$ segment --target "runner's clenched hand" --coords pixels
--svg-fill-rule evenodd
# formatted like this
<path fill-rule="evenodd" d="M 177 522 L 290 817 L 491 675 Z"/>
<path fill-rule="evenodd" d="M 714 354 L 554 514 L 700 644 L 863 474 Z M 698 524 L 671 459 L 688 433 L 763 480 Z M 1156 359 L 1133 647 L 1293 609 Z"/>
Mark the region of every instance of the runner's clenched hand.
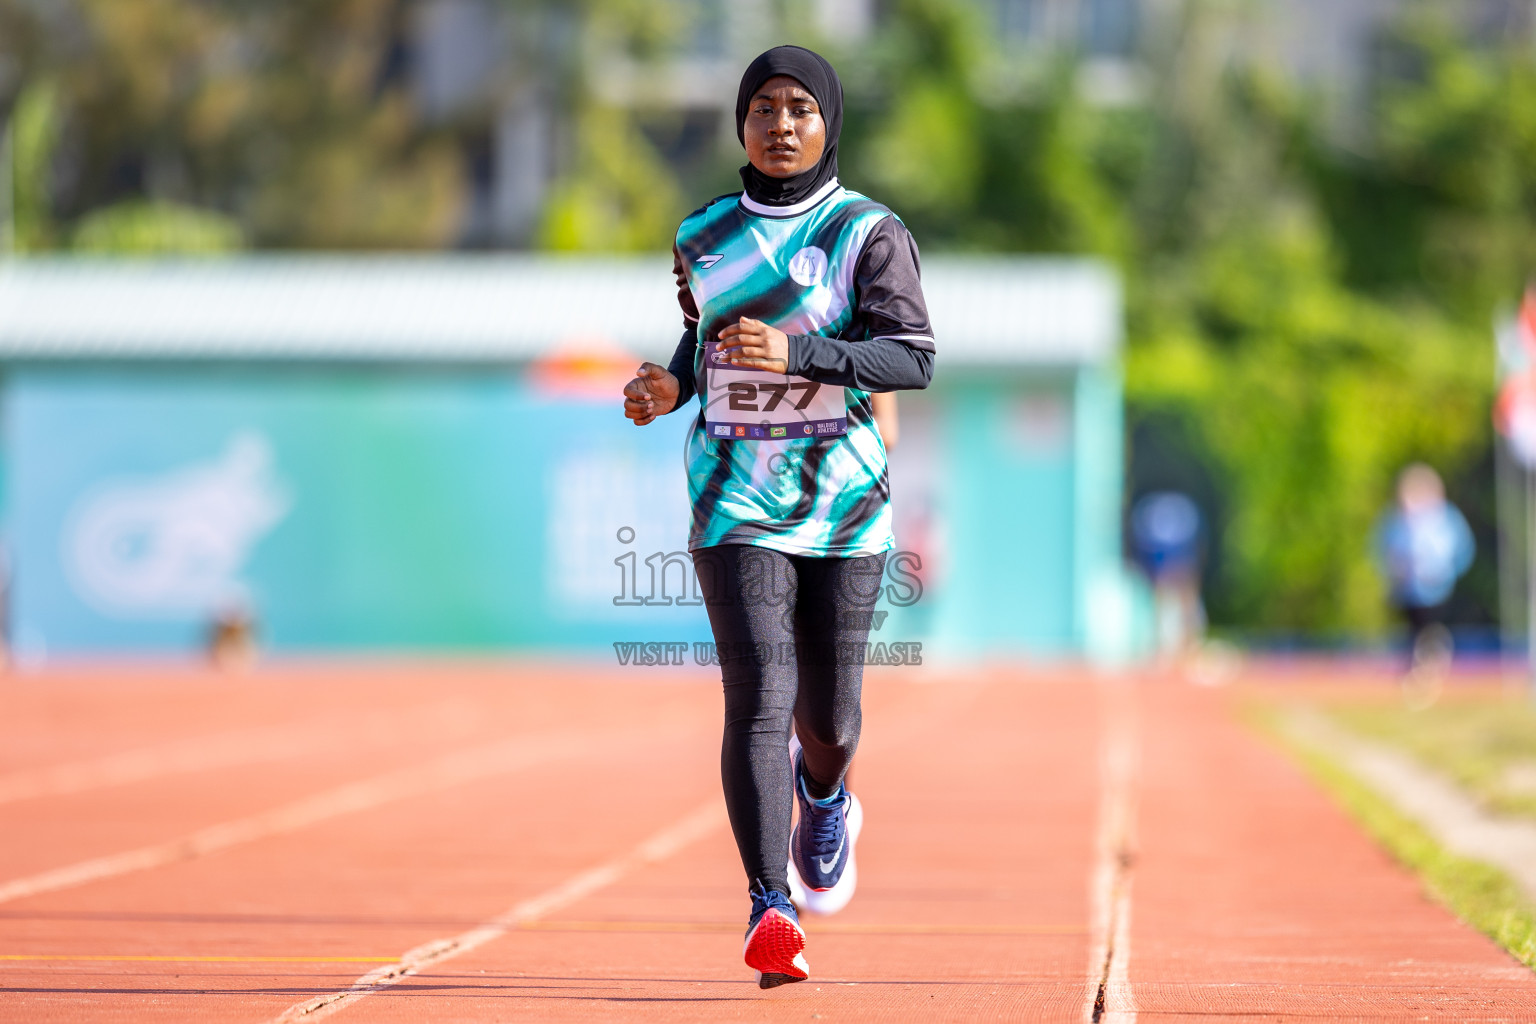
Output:
<path fill-rule="evenodd" d="M 670 412 L 676 404 L 680 388 L 677 378 L 665 368 L 655 363 L 647 361 L 640 366 L 635 377 L 624 388 L 624 415 L 634 421 L 637 426 L 647 425 L 658 416 Z"/>
<path fill-rule="evenodd" d="M 742 317 L 738 323 L 727 327 L 719 333 L 718 352 L 733 366 L 779 373 L 788 373 L 788 337 L 781 331 L 758 320 Z"/>

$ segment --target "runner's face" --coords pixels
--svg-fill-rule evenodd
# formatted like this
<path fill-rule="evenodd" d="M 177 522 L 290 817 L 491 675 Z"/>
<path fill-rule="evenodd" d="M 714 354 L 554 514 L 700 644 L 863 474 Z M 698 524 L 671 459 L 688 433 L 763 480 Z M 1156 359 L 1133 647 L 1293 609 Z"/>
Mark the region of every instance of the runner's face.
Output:
<path fill-rule="evenodd" d="M 823 154 L 826 138 L 826 127 L 817 102 L 799 82 L 787 76 L 775 76 L 765 82 L 751 102 L 743 126 L 743 135 L 749 162 L 761 172 L 773 178 L 787 178 L 815 167 Z"/>

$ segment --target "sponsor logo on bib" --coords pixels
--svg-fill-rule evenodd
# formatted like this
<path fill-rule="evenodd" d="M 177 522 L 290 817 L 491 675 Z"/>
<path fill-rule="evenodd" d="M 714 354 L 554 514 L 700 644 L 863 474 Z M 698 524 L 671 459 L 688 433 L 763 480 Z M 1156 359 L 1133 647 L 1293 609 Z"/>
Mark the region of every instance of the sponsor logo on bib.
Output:
<path fill-rule="evenodd" d="M 806 287 L 811 287 L 821 282 L 827 270 L 828 264 L 827 254 L 819 247 L 812 245 L 801 249 L 790 259 L 788 267 L 790 277 L 797 283 Z"/>

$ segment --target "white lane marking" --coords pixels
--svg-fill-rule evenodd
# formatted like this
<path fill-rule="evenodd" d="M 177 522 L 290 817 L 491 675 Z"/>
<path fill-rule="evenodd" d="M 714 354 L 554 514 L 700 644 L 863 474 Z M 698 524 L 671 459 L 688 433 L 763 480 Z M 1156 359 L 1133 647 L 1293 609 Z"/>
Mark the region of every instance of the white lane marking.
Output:
<path fill-rule="evenodd" d="M 0 774 L 0 804 L 44 797 L 68 795 L 105 787 L 130 784 L 168 776 L 255 763 L 284 760 L 337 746 L 339 740 L 349 745 L 377 745 L 397 741 L 402 735 L 421 736 L 423 731 L 448 736 L 465 735 L 484 720 L 472 702 L 461 698 L 408 709 L 362 715 L 353 712 L 323 720 L 205 735 L 124 751 L 102 757 Z"/>
<path fill-rule="evenodd" d="M 575 757 L 611 747 L 613 743 L 637 739 L 633 729 L 626 732 L 574 733 L 519 737 L 444 756 L 428 762 L 335 787 L 258 814 L 208 827 L 170 841 L 92 859 L 0 884 L 0 904 L 11 901 L 211 854 L 237 845 L 294 831 L 329 819 L 525 768 L 539 762 L 561 757 Z"/>
<path fill-rule="evenodd" d="M 726 818 L 717 798 L 705 804 L 625 854 L 579 874 L 558 885 L 457 936 L 431 941 L 403 954 L 397 962 L 363 974 L 350 987 L 288 1008 L 268 1024 L 281 1024 L 322 1019 L 412 975 L 483 946 L 526 923 L 560 909 L 615 882 L 636 868 L 666 859 L 720 826 Z"/>
<path fill-rule="evenodd" d="M 1136 811 L 1135 789 L 1139 760 L 1134 678 L 1126 676 L 1107 679 L 1101 688 L 1102 728 L 1100 740 L 1100 797 L 1095 860 L 1090 881 L 1092 942 L 1084 1020 L 1096 1024 L 1134 1024 L 1138 1016 L 1128 971 L 1131 952 L 1132 869 L 1135 855 Z"/>

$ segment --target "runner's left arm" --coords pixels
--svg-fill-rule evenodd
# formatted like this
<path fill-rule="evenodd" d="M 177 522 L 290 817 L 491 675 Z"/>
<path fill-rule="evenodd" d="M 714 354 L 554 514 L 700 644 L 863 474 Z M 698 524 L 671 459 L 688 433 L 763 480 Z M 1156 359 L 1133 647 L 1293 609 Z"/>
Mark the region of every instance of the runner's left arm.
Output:
<path fill-rule="evenodd" d="M 816 381 L 874 392 L 922 389 L 931 381 L 936 348 L 921 286 L 919 254 L 914 240 L 898 219 L 891 215 L 878 224 L 867 240 L 855 268 L 855 315 L 846 333 L 856 340 L 808 335 L 789 336 L 788 373 Z"/>

